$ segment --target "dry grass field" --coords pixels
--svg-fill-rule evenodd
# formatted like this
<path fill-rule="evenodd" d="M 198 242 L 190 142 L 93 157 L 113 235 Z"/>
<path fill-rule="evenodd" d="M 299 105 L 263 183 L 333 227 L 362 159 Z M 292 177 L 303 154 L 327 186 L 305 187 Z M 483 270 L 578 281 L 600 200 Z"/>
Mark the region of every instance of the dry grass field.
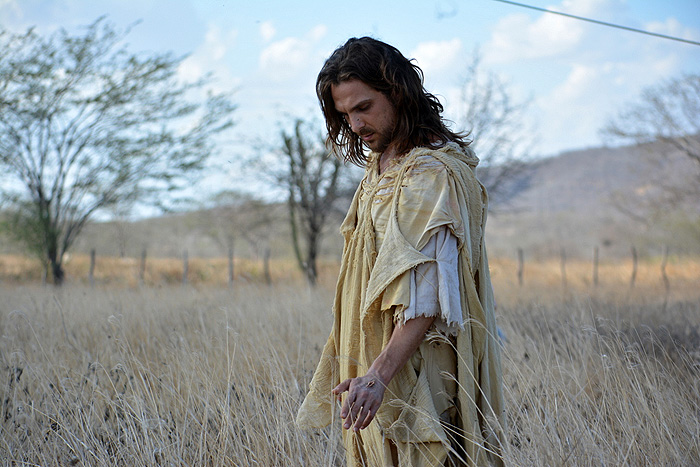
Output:
<path fill-rule="evenodd" d="M 226 287 L 226 263 L 191 262 L 189 287 L 179 285 L 181 264 L 175 259 L 149 262 L 145 288 L 137 285 L 137 265 L 118 259 L 98 259 L 95 288 L 86 285 L 87 258 L 75 257 L 68 264 L 69 283 L 61 289 L 40 285 L 40 270 L 11 257 L 0 257 L 0 459 L 3 466 L 123 465 L 192 466 L 343 466 L 339 424 L 318 432 L 299 431 L 293 420 L 330 328 L 333 264 L 324 265 L 324 282 L 313 291 L 305 286 L 291 264 L 273 264 L 273 286 L 262 283 L 258 264 L 237 264 L 237 279 L 233 288 Z M 505 334 L 503 365 L 508 412 L 508 436 L 504 455 L 508 466 L 642 466 L 700 466 L 700 261 L 674 259 L 666 268 L 672 289 L 667 298 L 656 261 L 641 262 L 634 289 L 629 288 L 631 264 L 600 264 L 598 287 L 592 286 L 590 264 L 571 262 L 567 267 L 567 288 L 563 288 L 558 261 L 526 264 L 523 287 L 517 284 L 514 262 L 492 258 L 492 270 L 498 302 L 498 322 Z"/>

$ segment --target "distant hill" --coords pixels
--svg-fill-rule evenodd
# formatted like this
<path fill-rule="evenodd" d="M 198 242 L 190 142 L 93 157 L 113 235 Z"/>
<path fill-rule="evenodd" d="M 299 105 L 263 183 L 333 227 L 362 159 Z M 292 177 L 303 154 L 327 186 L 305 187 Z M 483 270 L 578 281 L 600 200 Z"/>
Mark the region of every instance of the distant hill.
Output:
<path fill-rule="evenodd" d="M 642 255 L 660 254 L 663 245 L 668 245 L 677 253 L 700 253 L 700 201 L 690 208 L 695 224 L 686 217 L 667 217 L 658 224 L 638 222 L 622 213 L 621 207 L 640 208 L 634 205 L 661 183 L 682 186 L 699 181 L 698 167 L 677 153 L 664 153 L 665 148 L 654 143 L 616 148 L 604 147 L 572 151 L 530 163 L 526 173 L 511 181 L 506 195 L 492 201 L 487 228 L 487 243 L 491 256 L 515 256 L 517 248 L 522 248 L 528 257 L 545 257 L 559 255 L 563 247 L 568 256 L 590 257 L 595 246 L 600 248 L 601 258 L 626 256 L 634 244 Z M 190 257 L 226 256 L 230 236 L 234 238 L 235 256 L 259 257 L 267 244 L 275 257 L 292 257 L 285 207 L 281 204 L 249 209 L 236 206 L 176 214 L 130 222 L 95 223 L 88 225 L 77 241 L 73 252 L 87 252 L 94 247 L 101 255 L 138 257 L 144 248 L 153 257 L 179 257 L 186 249 Z M 337 214 L 328 226 L 322 253 L 330 257 L 339 257 L 342 241 L 337 231 L 343 215 Z M 17 249 L 3 242 L 0 253 Z M 263 216 L 267 219 L 263 227 L 257 225 Z"/>
<path fill-rule="evenodd" d="M 496 254 L 507 255 L 519 247 L 537 256 L 558 255 L 562 247 L 571 255 L 591 255 L 594 247 L 599 246 L 607 255 L 627 255 L 633 244 L 651 254 L 662 249 L 662 244 L 670 244 L 679 252 L 700 252 L 700 238 L 685 238 L 693 233 L 673 229 L 676 225 L 645 225 L 622 213 L 627 209 L 644 211 L 636 204 L 657 185 L 663 183 L 680 185 L 698 182 L 698 168 L 688 158 L 656 143 L 615 148 L 605 147 L 573 151 L 533 162 L 527 174 L 515 183 L 521 189 L 509 193 L 509 197 L 493 204 L 487 230 L 488 245 Z M 695 206 L 694 215 L 700 216 L 699 206 Z"/>

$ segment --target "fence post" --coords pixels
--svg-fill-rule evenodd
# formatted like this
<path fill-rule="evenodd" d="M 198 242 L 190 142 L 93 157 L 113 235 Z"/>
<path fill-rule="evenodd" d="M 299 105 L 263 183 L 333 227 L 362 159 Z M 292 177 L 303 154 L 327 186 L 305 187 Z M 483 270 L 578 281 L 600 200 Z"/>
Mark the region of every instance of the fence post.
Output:
<path fill-rule="evenodd" d="M 146 263 L 147 251 L 145 247 L 144 247 L 141 254 L 141 258 L 139 272 L 139 284 L 143 286 L 145 279 L 145 275 Z"/>
<path fill-rule="evenodd" d="M 635 246 L 631 246 L 632 262 L 632 272 L 630 282 L 630 288 L 634 288 L 636 280 L 638 265 L 638 258 L 637 251 Z"/>
<path fill-rule="evenodd" d="M 564 289 L 567 289 L 566 263 L 566 255 L 565 248 L 562 247 L 560 253 L 560 265 L 562 280 L 562 284 Z"/>
<path fill-rule="evenodd" d="M 524 264 L 524 254 L 522 248 L 518 248 L 517 250 L 518 258 L 518 265 L 517 274 L 519 286 L 523 286 Z"/>
<path fill-rule="evenodd" d="M 234 241 L 233 236 L 229 236 L 228 261 L 228 283 L 230 287 L 233 286 L 234 278 Z"/>
<path fill-rule="evenodd" d="M 96 258 L 96 251 L 93 247 L 90 252 L 90 258 L 89 279 L 89 283 L 91 287 L 94 287 L 95 283 L 94 282 L 94 274 Z"/>
<path fill-rule="evenodd" d="M 183 253 L 183 267 L 182 284 L 185 285 L 187 284 L 188 268 L 188 251 L 185 249 Z"/>
<path fill-rule="evenodd" d="M 270 272 L 269 262 L 270 262 L 271 251 L 269 245 L 265 247 L 263 262 L 264 260 L 263 268 L 265 280 L 269 286 L 272 282 Z"/>
<path fill-rule="evenodd" d="M 594 287 L 597 287 L 599 282 L 598 277 L 599 255 L 599 247 L 595 245 L 594 249 L 593 264 L 593 281 Z"/>
<path fill-rule="evenodd" d="M 665 291 L 665 295 L 663 309 L 665 310 L 667 305 L 670 292 L 670 281 L 666 272 L 666 268 L 668 260 L 669 249 L 667 245 L 664 245 L 663 250 L 663 256 L 661 264 L 661 273 L 664 285 Z"/>

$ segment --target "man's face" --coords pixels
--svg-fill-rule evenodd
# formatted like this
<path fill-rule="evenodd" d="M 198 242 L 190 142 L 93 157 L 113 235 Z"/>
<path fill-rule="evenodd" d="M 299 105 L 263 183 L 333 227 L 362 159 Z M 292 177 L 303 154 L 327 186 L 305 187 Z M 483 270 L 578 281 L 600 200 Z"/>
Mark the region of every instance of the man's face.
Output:
<path fill-rule="evenodd" d="M 331 92 L 336 110 L 343 116 L 353 132 L 358 135 L 369 148 L 376 152 L 384 152 L 392 142 L 392 136 L 396 121 L 396 112 L 392 104 L 385 95 L 359 80 L 353 79 L 331 86 Z"/>

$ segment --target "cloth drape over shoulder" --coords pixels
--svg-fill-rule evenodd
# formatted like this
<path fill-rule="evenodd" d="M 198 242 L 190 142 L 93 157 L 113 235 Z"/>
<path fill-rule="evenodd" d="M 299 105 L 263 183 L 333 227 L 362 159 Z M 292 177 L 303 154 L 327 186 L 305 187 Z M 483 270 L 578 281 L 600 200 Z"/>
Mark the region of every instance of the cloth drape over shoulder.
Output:
<path fill-rule="evenodd" d="M 420 252 L 435 232 L 446 227 L 457 238 L 459 257 L 459 291 L 463 328 L 456 336 L 445 336 L 432 329 L 415 354 L 390 382 L 375 420 L 361 433 L 343 431 L 349 464 L 390 465 L 398 459 L 399 465 L 443 465 L 448 454 L 457 455 L 468 465 L 501 465 L 500 452 L 504 415 L 499 346 L 496 335 L 493 294 L 483 236 L 488 202 L 486 192 L 473 173 L 478 161 L 471 151 L 451 143 L 440 149 L 416 148 L 378 175 L 378 154 L 373 154 L 341 228 L 345 243 L 334 303 L 334 324 L 311 382 L 308 394 L 298 412 L 297 424 L 302 427 L 324 427 L 332 421 L 334 403 L 331 390 L 344 379 L 363 376 L 389 340 L 395 326 L 405 320 L 403 315 L 411 300 L 411 270 L 421 264 L 436 260 Z"/>

